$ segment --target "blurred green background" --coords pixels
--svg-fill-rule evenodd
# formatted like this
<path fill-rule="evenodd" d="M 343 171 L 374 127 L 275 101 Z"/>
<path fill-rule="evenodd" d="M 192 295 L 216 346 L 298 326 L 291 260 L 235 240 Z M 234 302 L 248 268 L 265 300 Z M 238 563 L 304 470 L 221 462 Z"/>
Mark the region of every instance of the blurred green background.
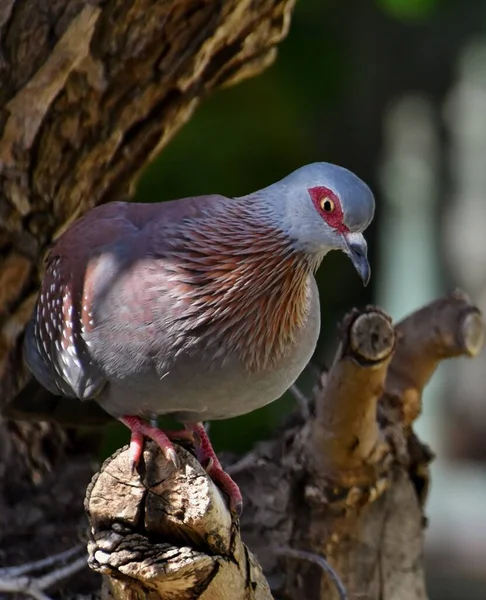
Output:
<path fill-rule="evenodd" d="M 354 305 L 378 302 L 396 319 L 459 285 L 486 311 L 486 1 L 480 0 L 301 0 L 297 3 L 289 36 L 281 45 L 276 65 L 258 77 L 221 92 L 204 101 L 193 118 L 146 171 L 138 186 L 137 200 L 147 202 L 215 192 L 233 196 L 244 195 L 277 180 L 304 163 L 322 160 L 343 164 L 367 181 L 377 196 L 377 215 L 367 234 L 373 271 L 371 285 L 364 289 L 348 260 L 338 252 L 327 257 L 318 275 L 323 315 L 323 331 L 314 364 L 327 364 L 332 356 L 337 321 Z M 431 597 L 438 600 L 486 598 L 486 472 L 485 353 L 474 361 L 455 361 L 439 371 L 426 395 L 424 413 L 418 425 L 419 434 L 440 453 L 433 470 L 433 487 L 427 510 L 431 519 L 427 540 Z M 269 437 L 295 403 L 290 394 L 267 408 L 231 421 L 211 423 L 211 436 L 216 448 L 243 451 L 259 439 Z M 105 453 L 128 440 L 125 428 L 113 428 Z M 298 383 L 306 393 L 312 388 L 314 376 L 309 370 Z"/>

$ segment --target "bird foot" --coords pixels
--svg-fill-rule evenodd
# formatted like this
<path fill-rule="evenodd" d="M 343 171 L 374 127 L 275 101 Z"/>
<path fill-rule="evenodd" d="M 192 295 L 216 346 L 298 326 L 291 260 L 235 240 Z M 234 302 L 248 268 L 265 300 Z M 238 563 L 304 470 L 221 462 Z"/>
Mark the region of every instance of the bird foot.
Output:
<path fill-rule="evenodd" d="M 179 468 L 179 462 L 171 439 L 180 439 L 187 440 L 194 444 L 198 460 L 211 478 L 229 498 L 231 513 L 237 517 L 241 516 L 243 504 L 241 493 L 237 485 L 230 476 L 223 469 L 218 459 L 202 423 L 186 424 L 187 429 L 167 432 L 149 424 L 140 417 L 128 415 L 118 419 L 131 430 L 131 438 L 129 451 L 131 465 L 133 473 L 140 461 L 143 451 L 144 437 L 151 439 L 159 446 L 167 460 L 173 464 L 175 468 Z"/>
<path fill-rule="evenodd" d="M 199 461 L 213 481 L 220 487 L 229 498 L 231 513 L 238 518 L 241 516 L 243 505 L 242 496 L 238 486 L 228 474 L 223 469 L 218 459 L 207 434 L 202 423 L 186 424 L 186 426 L 194 435 L 196 443 L 196 453 Z"/>
<path fill-rule="evenodd" d="M 130 448 L 129 447 L 130 460 L 133 473 L 140 461 L 143 451 L 144 437 L 151 439 L 159 446 L 166 459 L 173 464 L 176 469 L 179 468 L 179 462 L 171 439 L 187 439 L 192 442 L 194 442 L 193 434 L 187 430 L 165 432 L 160 429 L 149 424 L 139 417 L 135 416 L 123 416 L 119 420 L 130 429 L 131 433 Z"/>

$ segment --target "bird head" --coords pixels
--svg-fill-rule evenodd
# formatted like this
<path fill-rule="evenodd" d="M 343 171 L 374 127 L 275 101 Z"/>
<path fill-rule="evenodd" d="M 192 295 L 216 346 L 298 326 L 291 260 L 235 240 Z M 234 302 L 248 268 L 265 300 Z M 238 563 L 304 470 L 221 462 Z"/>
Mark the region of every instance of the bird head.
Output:
<path fill-rule="evenodd" d="M 332 250 L 341 250 L 348 255 L 365 285 L 369 282 L 370 268 L 367 257 L 367 243 L 362 233 L 373 219 L 375 202 L 370 188 L 356 175 L 345 168 L 328 163 L 320 162 L 301 167 L 283 179 L 259 192 L 266 198 L 273 218 L 279 222 L 279 226 L 289 237 L 297 248 L 319 258 Z"/>

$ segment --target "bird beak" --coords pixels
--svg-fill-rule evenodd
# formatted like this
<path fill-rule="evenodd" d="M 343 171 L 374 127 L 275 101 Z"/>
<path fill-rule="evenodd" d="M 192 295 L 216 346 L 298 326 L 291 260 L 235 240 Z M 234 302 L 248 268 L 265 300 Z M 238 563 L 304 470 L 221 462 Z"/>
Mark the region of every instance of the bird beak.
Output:
<path fill-rule="evenodd" d="M 370 278 L 370 266 L 367 257 L 367 244 L 364 236 L 360 233 L 348 233 L 343 235 L 345 246 L 345 251 L 351 260 L 354 266 L 361 278 L 365 287 L 368 283 Z"/>

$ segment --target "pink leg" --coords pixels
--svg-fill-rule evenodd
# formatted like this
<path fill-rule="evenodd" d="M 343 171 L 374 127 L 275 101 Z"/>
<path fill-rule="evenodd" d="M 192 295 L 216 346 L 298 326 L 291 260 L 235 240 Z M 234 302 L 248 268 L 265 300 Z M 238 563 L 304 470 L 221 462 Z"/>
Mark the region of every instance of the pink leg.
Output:
<path fill-rule="evenodd" d="M 195 434 L 197 456 L 200 463 L 205 467 L 208 474 L 219 487 L 229 496 L 230 504 L 230 509 L 232 513 L 239 517 L 242 513 L 243 503 L 241 493 L 237 485 L 233 480 L 223 469 L 218 459 L 207 434 L 202 423 L 185 423 L 186 427 Z"/>
<path fill-rule="evenodd" d="M 165 433 L 158 428 L 150 425 L 141 418 L 136 416 L 127 415 L 120 418 L 119 420 L 130 429 L 131 433 L 130 450 L 129 450 L 133 470 L 137 466 L 142 455 L 143 449 L 144 437 L 147 437 L 155 442 L 159 446 L 167 460 L 173 463 L 176 468 L 178 467 L 178 461 L 176 453 L 172 443 L 169 437 L 189 439 L 193 441 L 191 433 L 185 430 Z"/>

